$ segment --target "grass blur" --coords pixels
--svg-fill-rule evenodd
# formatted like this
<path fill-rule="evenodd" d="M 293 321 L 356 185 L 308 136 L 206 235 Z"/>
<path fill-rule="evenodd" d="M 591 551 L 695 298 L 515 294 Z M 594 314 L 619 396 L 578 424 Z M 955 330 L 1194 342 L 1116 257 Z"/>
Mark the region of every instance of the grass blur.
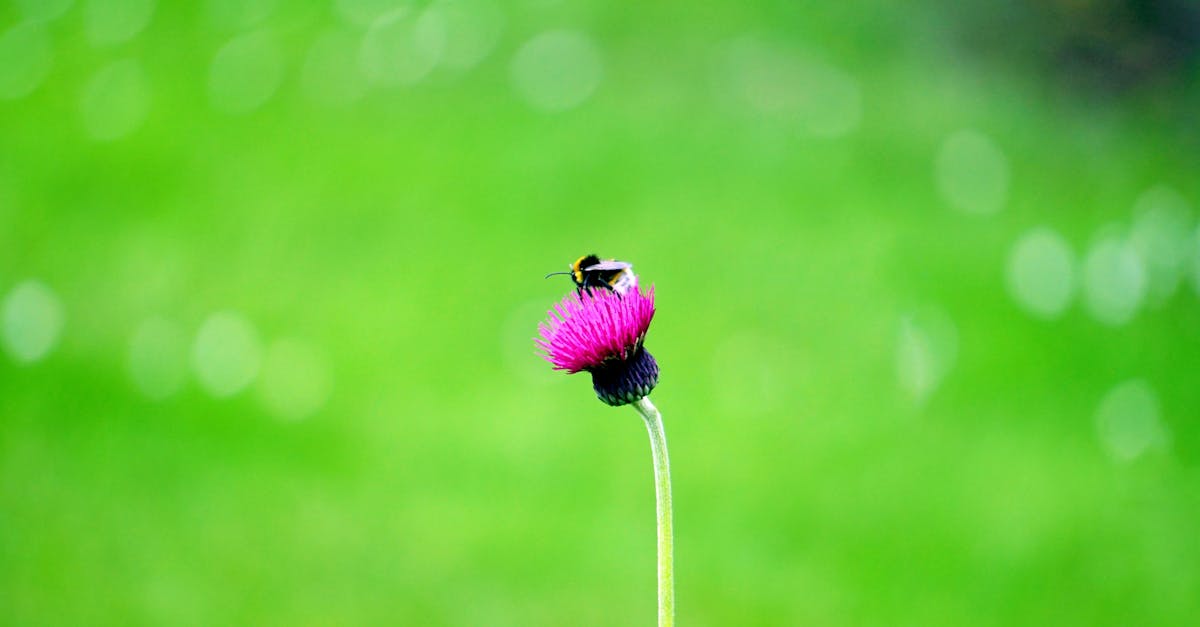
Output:
<path fill-rule="evenodd" d="M 1196 68 L 1117 92 L 1079 88 L 1021 57 L 972 55 L 944 6 L 520 2 L 444 1 L 382 19 L 388 0 L 200 2 L 24 0 L 0 4 L 0 589 L 1 622 L 19 625 L 642 625 L 655 616 L 653 487 L 647 437 L 635 412 L 597 403 L 586 377 L 555 374 L 534 354 L 531 338 L 547 307 L 570 289 L 566 277 L 541 278 L 588 251 L 631 261 L 659 302 L 647 343 L 664 371 L 653 399 L 665 416 L 675 484 L 677 606 L 680 625 L 1187 625 L 1200 613 L 1200 387 L 1200 310 L 1195 203 L 1199 202 Z M 1046 228 L 1068 264 L 1014 262 L 1020 242 Z"/>

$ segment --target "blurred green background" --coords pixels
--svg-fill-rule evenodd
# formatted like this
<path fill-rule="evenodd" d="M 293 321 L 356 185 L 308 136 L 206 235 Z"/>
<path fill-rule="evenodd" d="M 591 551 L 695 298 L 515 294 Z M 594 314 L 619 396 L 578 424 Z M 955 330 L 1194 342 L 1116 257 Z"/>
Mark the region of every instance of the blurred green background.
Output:
<path fill-rule="evenodd" d="M 306 0 L 3 0 L 0 24 L 0 622 L 16 625 L 650 625 L 655 614 L 653 483 L 646 434 L 635 412 L 597 403 L 586 377 L 553 373 L 531 346 L 537 321 L 571 286 L 566 277 L 541 278 L 587 252 L 628 260 L 657 293 L 658 313 L 646 343 L 664 369 L 654 400 L 664 413 L 674 468 L 680 625 L 1187 625 L 1200 616 L 1200 266 L 1196 206 L 1200 199 L 1196 5 L 1175 2 L 883 3 Z"/>

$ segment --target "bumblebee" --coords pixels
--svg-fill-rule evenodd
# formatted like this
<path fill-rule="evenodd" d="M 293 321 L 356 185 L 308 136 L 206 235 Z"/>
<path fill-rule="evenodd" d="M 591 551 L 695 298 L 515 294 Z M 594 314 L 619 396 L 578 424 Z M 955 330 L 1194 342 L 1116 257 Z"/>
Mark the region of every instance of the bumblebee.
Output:
<path fill-rule="evenodd" d="M 549 273 L 546 277 L 563 274 L 569 274 L 580 291 L 595 288 L 607 289 L 622 295 L 637 286 L 637 278 L 632 269 L 632 264 L 616 260 L 601 260 L 594 253 L 579 258 L 569 266 L 569 271 Z"/>

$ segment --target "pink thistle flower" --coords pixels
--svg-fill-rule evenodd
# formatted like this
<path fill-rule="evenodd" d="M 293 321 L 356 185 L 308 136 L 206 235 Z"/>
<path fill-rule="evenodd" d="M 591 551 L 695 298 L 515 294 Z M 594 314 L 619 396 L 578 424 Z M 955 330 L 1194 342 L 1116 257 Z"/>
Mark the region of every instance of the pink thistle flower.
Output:
<path fill-rule="evenodd" d="M 636 287 L 623 294 L 607 290 L 581 290 L 568 295 L 548 312 L 548 319 L 538 326 L 540 338 L 534 341 L 545 353 L 544 357 L 554 368 L 571 374 L 586 371 L 592 374 L 594 389 L 601 400 L 610 405 L 621 405 L 637 401 L 649 394 L 658 382 L 658 367 L 656 361 L 644 348 L 644 340 L 655 311 L 653 288 L 645 295 Z"/>

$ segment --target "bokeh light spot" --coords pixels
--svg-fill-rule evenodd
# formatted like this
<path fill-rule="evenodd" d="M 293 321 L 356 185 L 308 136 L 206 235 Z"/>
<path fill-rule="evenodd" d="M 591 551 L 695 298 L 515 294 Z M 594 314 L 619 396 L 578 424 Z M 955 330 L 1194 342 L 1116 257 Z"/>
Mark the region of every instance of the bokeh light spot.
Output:
<path fill-rule="evenodd" d="M 142 321 L 131 338 L 128 351 L 128 370 L 133 383 L 146 397 L 155 400 L 162 400 L 178 392 L 185 381 L 187 366 L 187 337 L 180 325 L 161 317 L 152 317 Z"/>
<path fill-rule="evenodd" d="M 210 67 L 208 85 L 209 101 L 216 110 L 231 114 L 246 114 L 263 106 L 279 88 L 284 76 L 284 60 L 278 46 L 270 35 L 263 33 L 253 33 L 235 38 L 223 46 L 216 54 Z"/>
<path fill-rule="evenodd" d="M 251 323 L 238 313 L 230 311 L 213 313 L 202 325 L 193 343 L 191 356 L 192 366 L 202 387 L 215 397 L 222 398 L 234 395 L 251 383 L 258 375 L 262 359 L 262 350 L 258 335 Z"/>
<path fill-rule="evenodd" d="M 898 331 L 896 365 L 900 387 L 918 404 L 924 403 L 938 387 L 951 370 L 957 358 L 958 348 L 958 332 L 953 320 L 941 309 L 934 307 L 921 307 L 901 317 Z"/>
<path fill-rule="evenodd" d="M 265 408 L 276 417 L 287 420 L 298 420 L 309 416 L 324 406 L 332 390 L 332 377 L 326 358 L 316 349 L 307 343 L 292 339 L 281 339 L 272 343 L 267 350 L 259 383 L 260 398 Z"/>
<path fill-rule="evenodd" d="M 1121 383 L 1110 390 L 1100 402 L 1095 417 L 1096 427 L 1099 438 L 1106 451 L 1116 460 L 1126 462 L 1134 460 L 1151 448 L 1165 448 L 1169 441 L 1169 435 L 1161 421 L 1159 402 L 1154 391 L 1145 380 L 1136 379 Z"/>
<path fill-rule="evenodd" d="M 490 54 L 499 40 L 504 24 L 504 16 L 496 3 L 490 0 L 441 0 L 432 6 L 440 13 L 444 25 L 445 35 L 445 48 L 442 55 L 442 65 L 457 70 L 465 70 L 474 67 Z"/>
<path fill-rule="evenodd" d="M 308 52 L 302 72 L 301 82 L 305 94 L 313 101 L 324 106 L 346 106 L 361 99 L 367 91 L 366 81 L 359 67 L 358 60 L 361 38 L 347 31 L 332 30 L 324 33 L 315 40 Z"/>
<path fill-rule="evenodd" d="M 27 364 L 41 360 L 55 347 L 59 340 L 64 323 L 64 311 L 61 301 L 52 289 L 38 280 L 27 280 L 15 286 L 5 299 L 2 307 L 4 344 L 10 355 L 18 362 Z"/>
<path fill-rule="evenodd" d="M 14 0 L 17 7 L 27 20 L 44 22 L 56 19 L 64 15 L 72 6 L 74 0 Z"/>
<path fill-rule="evenodd" d="M 1196 293 L 1200 296 L 1200 228 L 1197 228 L 1193 240 L 1192 275 L 1193 283 L 1193 287 Z"/>
<path fill-rule="evenodd" d="M 512 79 L 517 92 L 534 108 L 548 112 L 560 112 L 575 108 L 590 98 L 599 86 L 603 73 L 603 65 L 599 50 L 589 37 L 579 32 L 564 30 L 558 30 L 541 33 L 525 43 L 514 56 L 511 67 Z"/>
<path fill-rule="evenodd" d="M 266 20 L 275 9 L 279 0 L 208 0 L 207 7 L 208 18 L 210 22 L 219 28 L 227 30 L 238 30 L 252 27 Z"/>
<path fill-rule="evenodd" d="M 53 53 L 51 41 L 44 28 L 34 23 L 24 23 L 13 26 L 0 35 L 0 100 L 11 100 L 21 98 L 31 93 L 44 80 L 52 65 Z"/>
<path fill-rule="evenodd" d="M 861 88 L 853 77 L 835 68 L 821 65 L 810 66 L 808 78 L 811 82 L 809 86 L 810 97 L 803 118 L 805 127 L 810 134 L 820 137 L 839 137 L 856 129 L 860 123 L 862 114 L 862 103 Z"/>
<path fill-rule="evenodd" d="M 121 43 L 130 40 L 144 30 L 151 20 L 155 6 L 155 0 L 88 0 L 84 7 L 85 31 L 89 41 L 95 45 L 109 45 Z"/>
<path fill-rule="evenodd" d="M 1047 228 L 1037 228 L 1023 235 L 1014 246 L 1009 258 L 1007 270 L 1007 285 L 1012 296 L 1021 307 L 1031 314 L 1043 318 L 1054 318 L 1060 315 L 1069 304 L 1075 285 L 1075 272 L 1073 255 L 1067 242 L 1056 232 Z"/>
<path fill-rule="evenodd" d="M 375 21 L 364 37 L 360 51 L 359 60 L 362 70 L 372 83 L 387 86 L 412 84 L 427 76 L 437 64 L 443 52 L 446 41 L 445 23 L 441 14 L 433 7 L 416 16 L 400 12 L 389 14 Z"/>
<path fill-rule="evenodd" d="M 1142 260 L 1130 242 L 1114 226 L 1102 230 L 1091 246 L 1084 261 L 1083 279 L 1085 303 L 1090 314 L 1100 322 L 1115 326 L 1127 323 L 1134 317 L 1142 304 L 1146 289 L 1146 275 Z"/>
<path fill-rule="evenodd" d="M 98 71 L 86 85 L 81 101 L 81 113 L 84 128 L 89 136 L 98 141 L 111 141 L 124 137 L 139 128 L 145 120 L 150 107 L 150 89 L 140 65 L 134 59 L 116 62 Z"/>
<path fill-rule="evenodd" d="M 1195 243 L 1192 238 L 1192 232 L 1194 220 L 1189 203 L 1178 191 L 1166 186 L 1156 186 L 1139 195 L 1134 207 L 1134 220 L 1130 236 L 1132 244 L 1144 262 L 1147 275 L 1147 299 L 1154 304 L 1161 304 L 1174 295 L 1186 271 L 1186 264 L 1193 254 Z"/>
<path fill-rule="evenodd" d="M 936 158 L 935 167 L 937 187 L 945 202 L 955 209 L 965 213 L 982 215 L 993 214 L 1001 210 L 1007 201 L 1010 178 L 1009 163 L 1000 148 L 986 135 L 974 130 L 962 130 L 953 134 L 944 141 Z"/>
<path fill-rule="evenodd" d="M 337 12 L 345 21 L 352 25 L 360 27 L 368 27 L 382 17 L 389 14 L 402 14 L 410 11 L 413 4 L 412 0 L 335 0 L 334 5 Z"/>
<path fill-rule="evenodd" d="M 862 95 L 858 81 L 844 71 L 797 51 L 772 45 L 747 36 L 726 45 L 720 64 L 718 82 L 723 94 L 727 93 L 757 116 L 766 116 L 808 135 L 832 138 L 844 135 L 859 127 L 862 113 Z"/>

